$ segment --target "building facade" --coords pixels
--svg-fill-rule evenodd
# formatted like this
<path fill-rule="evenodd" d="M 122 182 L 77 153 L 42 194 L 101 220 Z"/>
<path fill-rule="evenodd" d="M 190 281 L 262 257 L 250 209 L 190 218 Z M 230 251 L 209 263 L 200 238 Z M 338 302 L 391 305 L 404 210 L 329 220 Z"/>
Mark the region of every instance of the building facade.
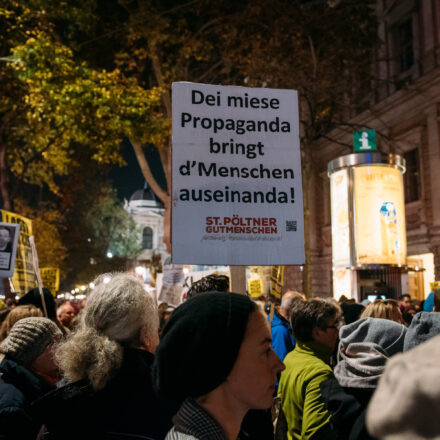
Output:
<path fill-rule="evenodd" d="M 165 246 L 163 242 L 163 233 L 164 211 L 163 205 L 156 197 L 150 188 L 145 183 L 144 188 L 135 191 L 128 202 L 126 202 L 125 208 L 132 216 L 140 230 L 140 235 L 139 239 L 142 245 L 142 251 L 136 259 L 142 261 L 150 260 L 154 253 L 161 253 L 165 251 Z"/>
<path fill-rule="evenodd" d="M 425 267 L 425 271 L 418 274 L 409 274 L 404 293 L 412 293 L 421 300 L 429 291 L 429 281 L 440 280 L 440 45 L 440 3 L 436 0 L 378 0 L 377 5 L 380 38 L 383 43 L 376 54 L 376 59 L 372 66 L 371 93 L 366 94 L 364 101 L 365 110 L 355 116 L 347 118 L 347 125 L 333 130 L 326 139 L 317 140 L 313 150 L 314 171 L 311 183 L 304 191 L 304 197 L 308 197 L 310 209 L 310 241 L 312 280 L 312 296 L 332 296 L 332 245 L 337 246 L 331 239 L 330 188 L 327 170 L 328 162 L 340 156 L 351 153 L 353 131 L 368 128 L 376 130 L 378 135 L 378 148 L 381 152 L 401 154 L 406 161 L 406 172 L 404 176 L 405 192 L 408 260 L 411 265 Z M 299 269 L 292 268 L 287 278 L 298 285 Z"/>

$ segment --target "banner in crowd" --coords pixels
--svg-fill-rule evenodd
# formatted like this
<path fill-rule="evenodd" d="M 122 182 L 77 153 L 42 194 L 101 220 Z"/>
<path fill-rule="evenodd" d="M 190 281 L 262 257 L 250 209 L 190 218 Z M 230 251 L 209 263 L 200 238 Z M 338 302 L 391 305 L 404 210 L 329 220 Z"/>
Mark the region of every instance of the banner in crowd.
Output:
<path fill-rule="evenodd" d="M 49 289 L 53 296 L 55 296 L 59 289 L 60 277 L 60 269 L 56 267 L 42 267 L 40 269 L 43 285 L 45 288 Z"/>
<path fill-rule="evenodd" d="M 0 210 L 1 214 L 1 221 L 3 222 L 19 224 L 20 226 L 16 256 L 14 273 L 12 279 L 12 283 L 16 291 L 22 294 L 26 293 L 31 289 L 37 286 L 36 280 L 33 268 L 32 257 L 32 253 L 29 238 L 32 234 L 32 221 L 29 219 L 20 215 L 4 210 Z"/>
<path fill-rule="evenodd" d="M 301 163 L 299 141 L 298 96 L 296 91 L 222 86 L 191 83 L 174 83 L 172 88 L 173 124 L 172 255 L 173 263 L 196 264 L 243 265 L 304 264 L 304 238 Z"/>

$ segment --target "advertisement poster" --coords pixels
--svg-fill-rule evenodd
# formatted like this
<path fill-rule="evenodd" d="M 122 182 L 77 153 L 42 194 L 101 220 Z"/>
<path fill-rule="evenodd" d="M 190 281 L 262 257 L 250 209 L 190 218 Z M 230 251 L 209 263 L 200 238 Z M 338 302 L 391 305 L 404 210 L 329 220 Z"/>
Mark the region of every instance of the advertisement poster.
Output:
<path fill-rule="evenodd" d="M 16 255 L 20 226 L 19 224 L 0 222 L 0 278 L 9 278 L 13 276 L 15 264 Z"/>
<path fill-rule="evenodd" d="M 348 177 L 346 168 L 333 173 L 330 178 L 331 190 L 331 213 L 332 243 L 338 244 L 332 247 L 333 266 L 348 266 L 350 263 L 350 246 L 348 198 Z"/>
<path fill-rule="evenodd" d="M 292 90 L 263 89 L 183 83 L 173 83 L 172 91 L 173 111 L 173 131 L 172 246 L 172 259 L 174 263 L 220 265 L 304 265 L 304 236 L 301 168 L 299 141 L 298 102 L 297 92 Z"/>
<path fill-rule="evenodd" d="M 43 286 L 48 289 L 49 289 L 53 296 L 55 296 L 59 289 L 60 277 L 60 269 L 56 267 L 42 267 L 40 269 Z"/>
<path fill-rule="evenodd" d="M 14 274 L 12 278 L 13 285 L 16 291 L 22 294 L 26 293 L 37 285 L 33 268 L 32 257 L 32 253 L 29 238 L 32 234 L 32 222 L 30 219 L 8 211 L 0 210 L 1 214 L 1 221 L 3 222 L 19 224 L 20 226 L 17 249 Z"/>
<path fill-rule="evenodd" d="M 402 173 L 397 169 L 384 166 L 363 166 L 354 169 L 355 224 L 357 259 L 358 264 L 389 264 L 402 265 L 406 264 L 406 239 L 405 210 Z"/>

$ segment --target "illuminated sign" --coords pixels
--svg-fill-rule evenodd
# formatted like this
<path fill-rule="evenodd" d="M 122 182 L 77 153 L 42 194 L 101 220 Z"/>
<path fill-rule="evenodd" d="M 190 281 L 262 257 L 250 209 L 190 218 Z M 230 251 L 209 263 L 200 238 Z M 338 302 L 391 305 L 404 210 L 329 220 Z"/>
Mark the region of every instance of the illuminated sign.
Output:
<path fill-rule="evenodd" d="M 350 247 L 349 224 L 348 195 L 348 177 L 346 168 L 336 172 L 331 175 L 331 207 L 332 229 L 332 241 L 335 245 L 332 246 L 332 250 L 333 266 L 345 266 L 350 265 Z"/>
<path fill-rule="evenodd" d="M 355 236 L 356 240 L 356 256 L 358 265 L 369 264 L 391 264 L 402 265 L 406 263 L 406 243 L 405 210 L 402 172 L 397 169 L 385 166 L 376 165 L 354 167 Z"/>

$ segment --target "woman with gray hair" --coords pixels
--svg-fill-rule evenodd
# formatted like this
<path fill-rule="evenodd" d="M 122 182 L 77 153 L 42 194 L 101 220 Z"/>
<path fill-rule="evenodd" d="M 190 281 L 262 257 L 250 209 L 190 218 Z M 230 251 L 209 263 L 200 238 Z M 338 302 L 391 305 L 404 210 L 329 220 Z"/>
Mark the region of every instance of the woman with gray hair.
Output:
<path fill-rule="evenodd" d="M 97 439 L 118 438 L 139 438 L 162 439 L 171 426 L 171 412 L 158 401 L 152 390 L 151 367 L 158 342 L 158 311 L 153 298 L 148 295 L 141 281 L 131 275 L 121 273 L 112 276 L 109 282 L 107 277 L 102 276 L 95 281 L 95 288 L 89 296 L 85 307 L 80 315 L 78 326 L 65 343 L 59 346 L 56 355 L 62 373 L 68 383 L 37 402 L 35 408 L 42 416 L 49 433 L 49 438 L 60 439 L 80 438 L 84 437 Z M 73 413 L 81 416 L 72 423 L 67 423 L 67 417 Z"/>

